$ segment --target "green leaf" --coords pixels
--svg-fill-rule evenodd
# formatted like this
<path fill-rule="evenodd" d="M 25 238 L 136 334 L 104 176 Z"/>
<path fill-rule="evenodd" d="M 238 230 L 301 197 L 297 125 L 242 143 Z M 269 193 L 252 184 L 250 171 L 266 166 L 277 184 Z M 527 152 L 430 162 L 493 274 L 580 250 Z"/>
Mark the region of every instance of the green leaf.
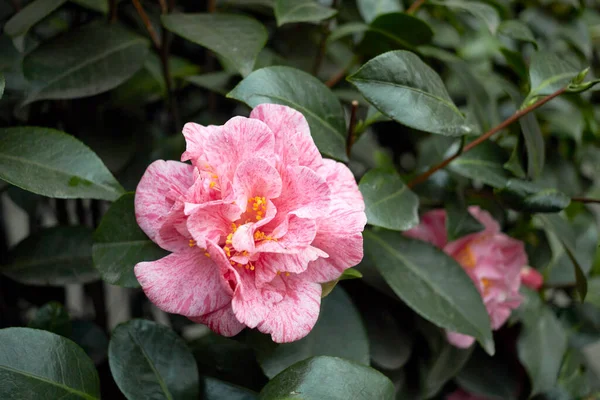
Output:
<path fill-rule="evenodd" d="M 465 366 L 456 377 L 458 384 L 466 391 L 490 400 L 516 400 L 520 383 L 517 377 L 513 360 L 507 361 L 502 358 L 503 353 L 499 353 L 494 357 L 490 357 L 478 349 L 475 349 L 471 357 Z"/>
<path fill-rule="evenodd" d="M 254 72 L 237 85 L 227 96 L 242 101 L 251 107 L 264 103 L 272 103 L 284 105 L 291 107 L 302 113 L 308 121 L 314 141 L 321 152 L 338 160 L 347 161 L 345 149 L 346 125 L 343 108 L 333 92 L 314 76 L 294 68 L 279 66 L 274 66 L 261 69 Z"/>
<path fill-rule="evenodd" d="M 411 191 L 404 183 L 396 173 L 392 173 L 380 170 L 372 170 L 363 176 L 360 181 L 359 188 L 363 196 L 365 203 L 365 211 L 367 218 L 369 224 L 395 230 L 407 230 L 419 224 L 418 209 L 419 201 L 418 196 Z"/>
<path fill-rule="evenodd" d="M 329 295 L 341 280 L 361 279 L 363 276 L 361 272 L 353 268 L 347 268 L 342 274 L 339 278 L 328 282 L 321 283 L 322 288 L 322 292 L 321 297 L 323 298 Z"/>
<path fill-rule="evenodd" d="M 534 319 L 529 323 L 525 323 L 517 342 L 517 347 L 519 359 L 527 371 L 531 381 L 532 387 L 531 396 L 548 391 L 553 388 L 556 382 L 567 346 L 567 336 L 562 326 L 553 313 L 548 307 L 544 307 L 542 312 Z"/>
<path fill-rule="evenodd" d="M 364 20 L 368 23 L 372 21 L 377 17 L 384 14 L 403 11 L 402 1 L 397 0 L 357 0 L 357 4 L 359 12 Z"/>
<path fill-rule="evenodd" d="M 366 32 L 369 28 L 369 26 L 361 22 L 350 22 L 339 26 L 335 28 L 327 38 L 327 42 L 330 43 L 334 42 L 346 36 Z"/>
<path fill-rule="evenodd" d="M 200 75 L 197 75 L 186 77 L 185 80 L 195 85 L 215 92 L 224 95 L 226 95 L 228 88 L 229 83 L 234 75 L 228 72 L 224 71 L 217 71 L 219 72 L 208 73 Z"/>
<path fill-rule="evenodd" d="M 206 400 L 258 400 L 258 394 L 245 388 L 210 377 L 203 377 L 203 390 L 201 399 Z"/>
<path fill-rule="evenodd" d="M 144 399 L 199 399 L 199 381 L 198 372 L 195 360 L 183 340 L 167 327 L 150 321 L 138 319 L 119 325 L 113 332 L 109 347 L 109 362 L 112 375 L 120 389 L 129 400 Z"/>
<path fill-rule="evenodd" d="M 519 178 L 526 178 L 526 174 L 522 165 L 521 157 L 522 149 L 522 142 L 519 138 L 514 147 L 509 159 L 503 166 L 507 170 L 512 173 Z"/>
<path fill-rule="evenodd" d="M 469 234 L 479 232 L 485 229 L 484 225 L 482 224 L 470 214 L 466 207 L 461 207 L 459 204 L 448 202 L 445 207 L 446 211 L 446 228 L 448 241 L 453 241 Z"/>
<path fill-rule="evenodd" d="M 354 74 L 347 78 L 356 86 L 366 99 L 385 115 L 409 127 L 428 132 L 451 136 L 461 136 L 472 132 L 472 128 L 468 126 L 466 120 L 453 103 L 440 77 L 428 66 L 411 52 L 401 50 L 385 53 L 371 60 L 365 64 Z"/>
<path fill-rule="evenodd" d="M 532 43 L 537 49 L 537 43 L 533 34 L 529 28 L 526 24 L 518 20 L 505 20 L 499 25 L 497 33 L 498 35 L 502 35 L 508 37 L 512 39 Z"/>
<path fill-rule="evenodd" d="M 71 341 L 61 336 L 41 330 L 26 328 L 9 328 L 0 330 L 0 388 L 0 399 L 34 399 L 38 400 L 73 399 L 82 399 L 89 400 L 100 399 L 100 390 L 99 379 L 93 363 L 80 348 Z"/>
<path fill-rule="evenodd" d="M 13 38 L 15 45 L 20 51 L 24 51 L 24 37 L 32 27 L 41 21 L 67 1 L 65 0 L 35 0 L 29 4 L 7 21 L 4 27 L 4 33 Z"/>
<path fill-rule="evenodd" d="M 489 353 L 494 354 L 494 345 L 490 325 L 490 320 L 480 295 L 469 277 L 457 262 L 440 250 L 429 244 L 421 241 L 407 238 L 400 233 L 388 231 L 365 231 L 365 252 L 394 292 L 417 313 L 435 324 L 448 330 L 474 336 Z"/>
<path fill-rule="evenodd" d="M 119 198 L 110 208 L 103 218 L 94 235 L 94 244 L 92 250 L 94 264 L 100 273 L 103 280 L 111 284 L 126 287 L 140 287 L 134 273 L 134 267 L 138 262 L 147 261 L 153 261 L 166 256 L 167 252 L 151 241 L 139 227 L 135 218 L 134 202 L 135 194 L 127 193 Z"/>
<path fill-rule="evenodd" d="M 430 43 L 433 37 L 433 30 L 427 23 L 420 19 L 404 13 L 399 12 L 384 14 L 380 15 L 369 24 L 367 32 L 360 46 L 362 53 L 377 55 L 397 48 L 414 50 L 416 46 L 424 45 Z"/>
<path fill-rule="evenodd" d="M 323 20 L 330 18 L 338 12 L 330 7 L 326 7 L 313 0 L 276 0 L 274 11 L 278 26 L 290 23 L 304 22 L 317 23 Z"/>
<path fill-rule="evenodd" d="M 235 66 L 242 76 L 246 76 L 252 72 L 257 56 L 266 43 L 268 36 L 265 27 L 259 22 L 252 18 L 240 15 L 220 14 L 171 14 L 162 16 L 162 23 L 167 29 L 184 38 L 213 51 Z"/>
<path fill-rule="evenodd" d="M 402 367 L 408 362 L 412 352 L 413 346 L 412 327 L 404 326 L 403 322 L 397 316 L 395 307 L 380 303 L 376 305 L 363 314 L 366 324 L 372 363 L 375 367 L 390 371 L 396 370 Z"/>
<path fill-rule="evenodd" d="M 330 295 L 323 299 L 319 320 L 311 332 L 304 338 L 296 342 L 277 345 L 274 349 L 268 345 L 272 340 L 266 335 L 256 335 L 250 340 L 259 341 L 253 345 L 257 352 L 257 359 L 266 376 L 272 378 L 293 364 L 313 356 L 332 356 L 354 361 L 369 366 L 369 345 L 366 331 L 358 311 L 347 294 L 341 288 L 337 288 Z M 265 341 L 269 343 L 258 344 Z"/>
<path fill-rule="evenodd" d="M 71 99 L 91 96 L 111 90 L 124 82 L 142 68 L 148 54 L 148 40 L 127 30 L 118 24 L 108 24 L 104 22 L 97 22 L 69 32 L 41 45 L 25 56 L 23 63 L 23 73 L 31 85 L 25 104 L 44 99 Z"/>
<path fill-rule="evenodd" d="M 436 395 L 450 379 L 456 376 L 470 358 L 474 348 L 473 346 L 468 349 L 462 349 L 458 348 L 444 340 L 441 350 L 434 357 L 429 365 L 427 365 L 425 375 L 423 380 L 424 384 L 422 391 L 423 393 L 423 398 L 430 398 Z"/>
<path fill-rule="evenodd" d="M 506 158 L 503 149 L 493 142 L 487 141 L 465 153 L 449 164 L 449 169 L 454 172 L 462 176 L 475 180 L 480 181 L 493 187 L 500 188 L 505 187 L 508 180 L 508 175 L 503 166 L 506 161 Z"/>
<path fill-rule="evenodd" d="M 108 200 L 116 200 L 124 191 L 99 158 L 86 146 L 71 136 L 59 131 L 47 128 L 25 127 L 16 127 L 0 129 L 0 178 L 14 185 L 29 191 L 46 196 L 60 198 L 88 198 Z"/>
<path fill-rule="evenodd" d="M 545 143 L 541 129 L 534 113 L 530 113 L 520 118 L 519 122 L 523 135 L 525 145 L 527 152 L 527 173 L 528 177 L 535 179 L 539 178 L 543 170 L 545 162 Z"/>
<path fill-rule="evenodd" d="M 494 191 L 501 199 L 503 203 L 513 209 L 519 211 L 541 213 L 553 213 L 558 212 L 564 209 L 570 204 L 571 200 L 567 195 L 554 188 L 544 188 L 534 183 L 528 181 L 517 179 L 509 179 L 505 187 Z"/>
<path fill-rule="evenodd" d="M 106 15 L 109 11 L 109 3 L 108 1 L 86 0 L 70 0 L 73 2 L 80 5 L 81 6 L 101 13 Z"/>
<path fill-rule="evenodd" d="M 528 104 L 528 100 L 533 99 L 538 96 L 550 95 L 560 89 L 566 87 L 572 79 L 578 75 L 580 69 L 564 58 L 552 53 L 543 51 L 538 51 L 532 55 L 530 63 L 529 72 L 530 85 L 531 89 L 525 102 L 524 107 Z"/>
<path fill-rule="evenodd" d="M 45 285 L 60 286 L 71 283 L 86 283 L 97 279 L 97 271 L 93 268 L 91 255 L 92 237 L 92 231 L 88 228 L 80 226 L 72 227 L 55 227 L 42 230 L 26 238 L 8 253 L 8 264 L 0 266 L 1 273 L 19 282 L 31 285 Z"/>
<path fill-rule="evenodd" d="M 107 357 L 109 340 L 104 330 L 97 325 L 88 321 L 76 320 L 72 322 L 72 330 L 71 339 L 84 350 L 93 361 L 98 364 L 104 361 Z"/>
<path fill-rule="evenodd" d="M 72 326 L 68 312 L 65 309 L 59 302 L 50 302 L 38 309 L 34 318 L 29 322 L 28 326 L 31 328 L 45 330 L 68 338 L 71 336 Z"/>
<path fill-rule="evenodd" d="M 600 309 L 600 277 L 593 277 L 588 280 L 588 287 L 589 291 L 588 295 L 585 300 L 585 302 L 591 304 Z"/>
<path fill-rule="evenodd" d="M 308 359 L 295 364 L 284 371 L 271 380 L 263 389 L 258 398 L 264 400 L 300 399 L 305 400 L 342 399 L 365 400 L 394 400 L 395 387 L 388 378 L 376 370 L 357 363 L 339 358 L 322 356 Z"/>
<path fill-rule="evenodd" d="M 460 0 L 456 0 L 434 1 L 430 0 L 429 3 L 435 4 L 462 11 L 467 12 L 484 22 L 487 27 L 492 34 L 495 34 L 500 23 L 500 18 L 495 8 L 490 5 L 478 1 Z"/>
<path fill-rule="evenodd" d="M 5 78 L 4 74 L 0 73 L 0 99 L 2 99 L 4 93 L 5 87 Z"/>

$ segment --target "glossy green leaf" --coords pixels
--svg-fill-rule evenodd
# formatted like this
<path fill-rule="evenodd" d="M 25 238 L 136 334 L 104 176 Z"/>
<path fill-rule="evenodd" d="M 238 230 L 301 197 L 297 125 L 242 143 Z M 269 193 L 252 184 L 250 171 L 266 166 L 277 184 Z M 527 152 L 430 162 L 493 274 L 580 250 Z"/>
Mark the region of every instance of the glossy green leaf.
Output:
<path fill-rule="evenodd" d="M 99 158 L 86 146 L 71 136 L 59 131 L 47 128 L 25 127 L 0 129 L 0 178 L 14 185 L 29 191 L 46 196 L 60 198 L 90 198 L 108 200 L 116 200 L 124 191 Z"/>
<path fill-rule="evenodd" d="M 346 125 L 343 108 L 333 92 L 315 77 L 304 72 L 290 67 L 276 66 L 261 69 L 254 72 L 237 85 L 227 96 L 244 102 L 253 108 L 262 103 L 272 103 L 285 105 L 294 108 L 305 116 L 310 126 L 313 139 L 321 152 L 332 157 L 343 161 L 347 160 L 345 149 Z"/>
<path fill-rule="evenodd" d="M 536 318 L 525 324 L 517 342 L 517 348 L 519 359 L 527 371 L 531 381 L 532 387 L 531 396 L 547 391 L 553 388 L 556 382 L 567 346 L 567 335 L 559 321 L 548 307 L 544 307 L 541 313 L 536 316 Z"/>
<path fill-rule="evenodd" d="M 261 23 L 252 18 L 240 15 L 220 14 L 171 14 L 162 16 L 162 23 L 167 29 L 188 40 L 211 50 L 234 65 L 241 75 L 246 76 L 252 71 L 258 54 L 264 46 L 268 38 L 266 29 Z"/>
<path fill-rule="evenodd" d="M 65 308 L 59 302 L 51 302 L 44 305 L 40 308 L 37 311 L 34 318 L 29 322 L 28 326 L 31 328 L 44 330 L 69 338 L 71 337 L 72 326 L 69 315 Z"/>
<path fill-rule="evenodd" d="M 332 356 L 354 361 L 369 366 L 369 345 L 366 331 L 358 311 L 347 294 L 338 286 L 330 295 L 323 299 L 319 319 L 312 331 L 304 338 L 296 342 L 278 345 L 273 348 L 266 345 L 254 346 L 257 350 L 257 358 L 266 376 L 272 378 L 293 364 L 314 356 Z M 256 341 L 270 341 L 269 336 L 261 335 L 252 339 Z"/>
<path fill-rule="evenodd" d="M 330 7 L 325 7 L 315 0 L 276 0 L 274 10 L 278 26 L 290 23 L 306 22 L 317 23 L 323 20 L 330 18 L 338 12 Z"/>
<path fill-rule="evenodd" d="M 553 213 L 558 212 L 564 209 L 570 204 L 571 200 L 567 195 L 554 188 L 544 188 L 539 185 L 528 181 L 516 179 L 509 179 L 504 188 L 494 191 L 500 197 L 504 204 L 518 211 L 544 213 Z"/>
<path fill-rule="evenodd" d="M 538 96 L 549 95 L 562 88 L 566 88 L 570 81 L 579 73 L 580 69 L 570 61 L 564 58 L 552 53 L 544 51 L 538 51 L 532 55 L 530 63 L 529 72 L 530 85 L 531 89 L 527 97 L 529 99 L 533 99 Z"/>
<path fill-rule="evenodd" d="M 453 103 L 440 77 L 428 66 L 411 52 L 401 50 L 385 53 L 371 60 L 365 64 L 354 74 L 347 79 L 356 86 L 366 99 L 385 115 L 407 126 L 424 131 L 450 136 L 460 136 L 473 132 L 472 128 L 467 125 L 467 121 Z"/>
<path fill-rule="evenodd" d="M 458 174 L 474 180 L 480 181 L 493 187 L 500 188 L 505 187 L 509 177 L 503 166 L 506 161 L 503 149 L 493 142 L 487 141 L 465 153 L 449 164 L 449 169 Z"/>
<path fill-rule="evenodd" d="M 409 49 L 413 50 L 417 46 L 424 45 L 430 43 L 433 37 L 433 33 L 432 29 L 427 23 L 420 19 L 404 13 L 398 12 L 379 15 L 369 24 L 368 29 L 360 46 L 363 53 L 377 55 L 391 50 L 400 49 Z"/>
<path fill-rule="evenodd" d="M 483 22 L 492 34 L 495 34 L 500 23 L 500 18 L 496 9 L 490 5 L 479 1 L 463 0 L 456 0 L 434 1 L 429 0 L 431 3 L 443 6 L 460 11 L 469 13 Z"/>
<path fill-rule="evenodd" d="M 113 89 L 134 75 L 143 65 L 148 54 L 148 41 L 143 37 L 133 33 L 118 24 L 110 24 L 100 21 L 69 32 L 41 45 L 25 56 L 23 63 L 23 73 L 31 85 L 25 104 L 44 99 L 71 99 L 92 96 Z"/>
<path fill-rule="evenodd" d="M 433 357 L 431 362 L 425 369 L 423 393 L 423 398 L 430 398 L 436 395 L 450 379 L 456 376 L 468 361 L 473 351 L 474 347 L 463 349 L 458 348 L 444 340 L 440 351 Z"/>
<path fill-rule="evenodd" d="M 327 39 L 327 42 L 330 43 L 334 42 L 344 37 L 349 35 L 358 34 L 366 32 L 370 28 L 367 24 L 360 22 L 350 22 L 345 24 L 344 24 L 337 27 L 331 32 Z"/>
<path fill-rule="evenodd" d="M 419 224 L 418 209 L 419 201 L 418 196 L 411 191 L 404 183 L 396 173 L 392 173 L 380 170 L 370 170 L 360 181 L 359 188 L 363 196 L 365 203 L 365 211 L 367 218 L 369 224 L 395 230 L 407 230 Z"/>
<path fill-rule="evenodd" d="M 26 328 L 9 328 L 0 330 L 0 399 L 34 399 L 38 400 L 73 399 L 80 399 L 89 400 L 100 399 L 100 388 L 99 379 L 93 363 L 80 348 L 71 341 L 61 336 L 41 330 Z"/>
<path fill-rule="evenodd" d="M 135 195 L 131 193 L 127 193 L 119 198 L 110 208 L 103 218 L 94 235 L 94 243 L 92 251 L 94 264 L 100 273 L 103 280 L 111 284 L 126 287 L 140 287 L 134 273 L 134 267 L 138 262 L 147 261 L 153 261 L 163 257 L 169 253 L 150 240 L 137 224 L 135 217 L 134 201 Z"/>
<path fill-rule="evenodd" d="M 395 391 L 394 385 L 388 378 L 376 370 L 357 363 L 339 358 L 322 356 L 308 359 L 295 364 L 282 372 L 270 381 L 263 389 L 258 399 L 265 400 L 301 399 L 306 400 L 344 399 L 363 400 L 393 400 Z"/>
<path fill-rule="evenodd" d="M 206 400 L 258 400 L 258 394 L 245 388 L 210 377 L 203 377 L 203 389 L 201 399 Z"/>
<path fill-rule="evenodd" d="M 527 150 L 527 174 L 530 178 L 535 179 L 539 177 L 543 170 L 546 156 L 545 153 L 545 143 L 540 126 L 534 113 L 530 113 L 519 119 L 519 123 L 522 131 L 526 150 Z"/>
<path fill-rule="evenodd" d="M 508 361 L 502 358 L 503 353 L 499 352 L 496 356 L 492 357 L 488 356 L 479 349 L 475 349 L 472 355 L 465 366 L 455 378 L 458 384 L 466 391 L 473 395 L 477 395 L 486 399 L 495 400 L 516 400 L 520 383 L 517 375 L 517 371 L 512 360 Z"/>
<path fill-rule="evenodd" d="M 499 25 L 497 33 L 498 35 L 502 35 L 508 37 L 512 39 L 531 43 L 537 47 L 537 43 L 533 34 L 528 26 L 524 23 L 518 20 L 505 20 Z"/>
<path fill-rule="evenodd" d="M 138 319 L 119 325 L 113 332 L 109 347 L 109 362 L 112 375 L 120 389 L 129 400 L 144 399 L 155 399 L 182 400 L 199 398 L 199 378 L 196 363 L 185 342 L 167 327 L 150 321 Z"/>
<path fill-rule="evenodd" d="M 361 15 L 365 22 L 369 23 L 379 16 L 384 14 L 403 11 L 403 6 L 401 0 L 357 0 L 358 9 Z"/>
<path fill-rule="evenodd" d="M 41 21 L 67 1 L 65 0 L 35 0 L 30 3 L 8 20 L 4 26 L 4 33 L 16 40 L 15 44 L 22 52 L 24 49 L 24 37 L 32 27 Z"/>
<path fill-rule="evenodd" d="M 445 208 L 446 212 L 446 228 L 448 241 L 453 241 L 466 235 L 484 230 L 484 225 L 482 224 L 468 212 L 466 206 L 461 206 L 455 203 L 451 202 L 447 203 Z"/>
<path fill-rule="evenodd" d="M 0 266 L 0 273 L 22 283 L 33 285 L 47 285 L 60 286 L 71 283 L 86 283 L 97 279 L 98 275 L 92 264 L 91 252 L 92 240 L 92 231 L 88 228 L 81 226 L 73 227 L 59 227 L 44 229 L 26 238 L 8 253 L 8 264 Z"/>
<path fill-rule="evenodd" d="M 385 231 L 365 231 L 365 253 L 375 265 L 385 280 L 398 296 L 421 316 L 439 326 L 452 331 L 474 336 L 488 352 L 493 354 L 494 347 L 489 318 L 480 296 L 472 281 L 457 262 L 440 250 L 428 243 L 408 238 L 397 232 Z"/>

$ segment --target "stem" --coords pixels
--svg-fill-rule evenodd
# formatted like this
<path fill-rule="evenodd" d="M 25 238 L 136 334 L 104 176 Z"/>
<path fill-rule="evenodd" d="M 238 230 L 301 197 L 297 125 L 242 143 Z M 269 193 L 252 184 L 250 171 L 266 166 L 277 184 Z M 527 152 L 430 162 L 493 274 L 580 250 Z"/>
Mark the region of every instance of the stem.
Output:
<path fill-rule="evenodd" d="M 425 0 L 417 0 L 407 9 L 406 13 L 410 15 L 411 15 L 417 12 L 420 7 L 425 3 Z"/>
<path fill-rule="evenodd" d="M 168 13 L 168 4 L 167 6 L 166 0 L 159 0 L 160 7 L 161 9 L 161 13 L 164 14 Z"/>
<path fill-rule="evenodd" d="M 347 68 L 342 68 L 327 81 L 326 80 L 325 85 L 330 88 L 331 88 L 336 85 L 339 81 L 343 79 L 346 74 L 347 70 Z"/>
<path fill-rule="evenodd" d="M 138 14 L 141 18 L 156 48 L 160 50 L 161 46 L 160 40 L 149 18 L 139 0 L 132 0 L 133 4 L 135 7 Z"/>
<path fill-rule="evenodd" d="M 313 66 L 312 72 L 314 76 L 317 76 L 319 71 L 326 52 L 327 46 L 327 41 L 331 32 L 331 21 L 327 21 L 322 24 L 322 35 L 321 40 L 319 44 L 319 48 Z M 338 0 L 333 0 L 332 6 L 333 10 L 338 8 Z"/>
<path fill-rule="evenodd" d="M 571 200 L 575 202 L 578 202 L 586 204 L 600 204 L 600 199 L 594 199 L 579 197 L 573 197 Z"/>
<path fill-rule="evenodd" d="M 351 111 L 348 131 L 348 135 L 346 149 L 347 156 L 350 157 L 352 147 L 354 143 L 355 139 L 356 116 L 359 103 L 355 99 L 351 103 Z"/>
<path fill-rule="evenodd" d="M 216 5 L 216 0 L 209 0 L 208 3 L 208 12 L 211 13 L 215 13 L 217 8 Z"/>
<path fill-rule="evenodd" d="M 533 111 L 558 96 L 565 92 L 566 88 L 562 88 L 552 94 L 533 104 L 523 109 L 518 111 L 510 117 L 473 141 L 465 145 L 461 152 L 454 155 L 434 166 L 422 174 L 419 175 L 406 185 L 411 188 L 427 180 L 432 175 L 439 170 L 444 168 L 458 157 L 484 142 L 496 133 L 504 129 L 525 115 Z"/>

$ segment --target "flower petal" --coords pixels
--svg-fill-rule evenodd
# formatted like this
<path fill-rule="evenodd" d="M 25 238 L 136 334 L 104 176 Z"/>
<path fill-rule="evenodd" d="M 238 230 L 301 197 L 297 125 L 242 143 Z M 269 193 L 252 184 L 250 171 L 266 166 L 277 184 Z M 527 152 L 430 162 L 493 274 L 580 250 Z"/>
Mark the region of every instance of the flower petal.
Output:
<path fill-rule="evenodd" d="M 206 127 L 192 122 L 184 124 L 183 132 L 186 142 L 186 150 L 181 157 L 181 161 L 192 160 L 192 163 L 197 166 L 202 166 L 206 162 L 206 158 L 204 148 L 205 147 L 209 137 L 213 134 L 219 134 L 222 128 L 223 127 L 210 125 Z"/>
<path fill-rule="evenodd" d="M 465 349 L 470 347 L 475 341 L 475 338 L 470 336 L 454 332 L 450 332 L 446 332 L 448 342 L 456 347 Z"/>
<path fill-rule="evenodd" d="M 446 218 L 446 212 L 442 209 L 438 209 L 427 212 L 421 216 L 421 223 L 417 226 L 409 230 L 404 232 L 405 236 L 428 242 L 439 248 L 444 247 L 447 243 L 447 236 L 445 224 Z"/>
<path fill-rule="evenodd" d="M 227 283 L 221 276 L 220 269 L 210 258 L 204 255 L 204 251 L 195 248 L 179 253 L 174 253 L 156 261 L 138 263 L 134 270 L 136 276 L 148 298 L 157 306 L 164 311 L 187 316 L 199 316 L 215 311 L 230 303 L 233 292 Z"/>
<path fill-rule="evenodd" d="M 201 208 L 196 208 L 187 219 L 187 228 L 198 246 L 202 248 L 207 248 L 207 241 L 218 243 L 221 236 L 227 236 L 232 229 L 232 221 L 236 220 L 241 213 L 238 206 L 231 204 L 212 204 Z"/>
<path fill-rule="evenodd" d="M 160 230 L 176 202 L 182 197 L 193 183 L 193 166 L 175 161 L 169 161 L 157 160 L 149 166 L 137 186 L 135 198 L 135 210 L 137 223 L 149 238 L 167 250 L 174 250 L 172 245 L 163 243 L 157 237 Z M 179 240 L 185 241 L 185 237 Z M 173 219 L 169 218 L 171 224 Z"/>
<path fill-rule="evenodd" d="M 322 165 L 317 171 L 318 174 L 326 180 L 330 188 L 332 198 L 345 201 L 349 205 L 350 209 L 362 211 L 365 209 L 365 206 L 362 194 L 359 190 L 354 176 L 348 167 L 342 163 L 328 159 L 324 159 Z"/>
<path fill-rule="evenodd" d="M 230 304 L 220 309 L 199 317 L 190 317 L 191 320 L 197 323 L 205 324 L 213 331 L 218 334 L 228 337 L 235 336 L 245 328 L 245 325 L 239 322 L 234 315 L 231 305 Z"/>
<path fill-rule="evenodd" d="M 470 214 L 474 217 L 481 223 L 486 227 L 484 232 L 495 233 L 500 232 L 500 226 L 496 220 L 492 217 L 490 213 L 484 210 L 477 206 L 470 206 L 468 209 Z"/>
<path fill-rule="evenodd" d="M 249 327 L 254 328 L 266 318 L 274 304 L 281 301 L 285 293 L 283 289 L 277 290 L 276 287 L 269 285 L 258 289 L 255 282 L 255 275 L 253 271 L 243 270 L 239 274 L 240 280 L 233 297 L 232 304 L 232 308 L 235 315 L 238 320 Z"/>
<path fill-rule="evenodd" d="M 244 160 L 240 163 L 235 172 L 233 183 L 233 187 L 237 204 L 243 204 L 247 206 L 248 199 L 255 196 L 262 197 L 269 199 L 279 197 L 282 189 L 282 180 L 276 168 L 272 166 L 265 159 L 255 157 Z"/>
<path fill-rule="evenodd" d="M 261 287 L 267 283 L 271 282 L 280 273 L 287 273 L 300 274 L 307 270 L 309 263 L 316 260 L 320 257 L 327 257 L 327 254 L 321 250 L 311 246 L 308 246 L 296 254 L 262 253 L 259 259 L 255 262 L 256 268 L 256 276 L 255 278 L 257 287 Z"/>

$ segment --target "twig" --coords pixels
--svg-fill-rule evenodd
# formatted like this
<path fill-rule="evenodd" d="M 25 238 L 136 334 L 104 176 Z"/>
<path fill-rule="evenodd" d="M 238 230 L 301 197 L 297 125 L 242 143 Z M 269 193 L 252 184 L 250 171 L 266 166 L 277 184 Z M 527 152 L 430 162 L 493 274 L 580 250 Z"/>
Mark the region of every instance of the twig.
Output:
<path fill-rule="evenodd" d="M 586 204 L 600 204 L 600 199 L 594 199 L 579 197 L 573 197 L 571 200 L 574 202 L 578 202 Z"/>
<path fill-rule="evenodd" d="M 448 158 L 416 177 L 406 185 L 410 188 L 426 181 L 429 177 L 439 170 L 445 167 L 457 158 L 485 141 L 498 132 L 504 129 L 525 115 L 540 107 L 551 100 L 565 92 L 566 88 L 562 88 L 554 93 L 531 105 L 523 109 L 518 111 L 510 117 L 473 141 L 465 145 L 462 151 Z"/>
<path fill-rule="evenodd" d="M 318 50 L 312 70 L 313 75 L 317 76 L 326 53 L 327 45 L 327 41 L 331 32 L 331 25 L 332 21 L 325 21 L 322 25 L 322 34 Z M 337 9 L 338 5 L 338 0 L 334 0 L 332 4 L 332 9 Z"/>
<path fill-rule="evenodd" d="M 172 132 L 175 133 L 181 128 L 181 124 L 178 105 L 173 89 L 173 85 L 170 70 L 169 58 L 171 41 L 171 34 L 163 25 L 162 30 L 162 45 L 160 49 L 160 55 L 161 63 L 167 94 L 167 104 L 170 111 L 173 126 L 172 127 Z M 173 11 L 175 3 L 175 0 L 169 0 L 166 10 L 162 8 L 163 14 L 167 14 Z"/>
<path fill-rule="evenodd" d="M 168 6 L 166 2 L 166 0 L 158 0 L 160 5 L 162 15 L 168 13 Z"/>
<path fill-rule="evenodd" d="M 211 13 L 215 13 L 217 9 L 216 4 L 216 0 L 209 0 L 208 3 L 208 12 Z"/>
<path fill-rule="evenodd" d="M 336 85 L 339 81 L 343 79 L 347 72 L 347 67 L 341 69 L 328 80 L 325 83 L 326 86 L 330 88 Z"/>
<path fill-rule="evenodd" d="M 346 152 L 348 157 L 350 157 L 352 147 L 354 143 L 355 139 L 356 116 L 359 103 L 355 99 L 351 103 L 351 111 L 348 131 L 348 135 L 346 147 Z"/>
<path fill-rule="evenodd" d="M 160 40 L 149 18 L 139 0 L 132 0 L 133 4 L 135 7 L 138 14 L 141 18 L 156 48 L 160 50 L 161 46 Z"/>
<path fill-rule="evenodd" d="M 417 0 L 407 9 L 406 13 L 410 15 L 414 14 L 425 2 L 425 0 Z"/>

